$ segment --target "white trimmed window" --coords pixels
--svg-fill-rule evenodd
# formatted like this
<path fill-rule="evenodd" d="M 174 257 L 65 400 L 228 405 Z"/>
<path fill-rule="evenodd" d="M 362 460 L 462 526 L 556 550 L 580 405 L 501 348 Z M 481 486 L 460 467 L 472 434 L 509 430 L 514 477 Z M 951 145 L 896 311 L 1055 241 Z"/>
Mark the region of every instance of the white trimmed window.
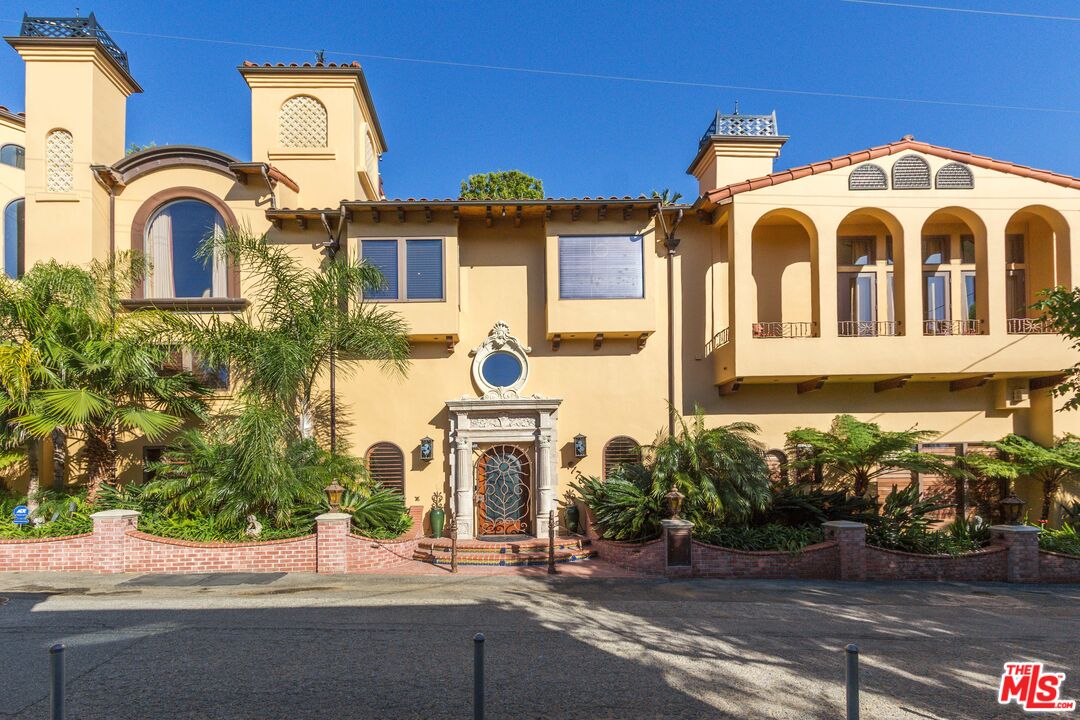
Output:
<path fill-rule="evenodd" d="M 217 210 L 207 203 L 192 199 L 180 199 L 168 203 L 156 210 L 148 223 L 144 240 L 144 252 L 147 264 L 144 297 L 149 298 L 228 298 L 227 262 L 224 253 L 217 253 L 212 262 L 207 262 L 199 256 L 199 248 L 209 237 L 223 233 L 225 223 Z"/>
<path fill-rule="evenodd" d="M 588 236 L 559 236 L 559 299 L 638 299 L 644 297 L 644 241 L 641 235 L 592 235 Z"/>

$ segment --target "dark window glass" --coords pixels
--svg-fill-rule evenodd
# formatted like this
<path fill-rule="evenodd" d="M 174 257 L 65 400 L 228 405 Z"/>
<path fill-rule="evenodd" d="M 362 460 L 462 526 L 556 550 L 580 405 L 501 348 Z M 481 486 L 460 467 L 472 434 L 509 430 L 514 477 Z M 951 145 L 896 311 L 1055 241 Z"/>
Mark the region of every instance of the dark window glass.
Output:
<path fill-rule="evenodd" d="M 143 481 L 144 483 L 154 479 L 156 473 L 150 466 L 162 461 L 165 448 L 156 446 L 145 446 L 143 449 Z"/>
<path fill-rule="evenodd" d="M 399 300 L 398 249 L 397 240 L 363 240 L 362 245 L 362 255 L 364 260 L 379 269 L 383 276 L 385 285 L 382 289 L 368 291 L 364 294 L 367 299 L 380 300 Z"/>
<path fill-rule="evenodd" d="M 874 246 L 877 240 L 873 237 L 845 237 L 838 240 L 838 264 L 843 265 L 865 266 L 873 264 L 875 260 Z"/>
<path fill-rule="evenodd" d="M 972 272 L 963 272 L 964 290 L 964 315 L 966 319 L 972 320 L 977 319 L 976 314 L 976 275 Z"/>
<path fill-rule="evenodd" d="M 1006 236 L 1006 251 L 1008 263 L 1021 264 L 1025 262 L 1025 250 L 1024 235 L 1020 234 L 1011 234 Z"/>
<path fill-rule="evenodd" d="M 949 240 L 948 236 L 929 236 L 924 238 L 922 242 L 923 248 L 923 264 L 932 265 L 948 263 L 949 259 L 949 252 L 948 250 Z"/>
<path fill-rule="evenodd" d="M 0 164 L 11 166 L 20 169 L 25 169 L 25 151 L 23 147 L 15 144 L 8 144 L 0 147 Z"/>
<path fill-rule="evenodd" d="M 949 272 L 943 272 L 933 273 L 924 273 L 925 290 L 924 295 L 924 319 L 930 321 L 944 321 L 950 319 L 949 278 Z"/>
<path fill-rule="evenodd" d="M 893 240 L 892 236 L 886 236 L 885 240 L 886 260 L 887 264 L 891 265 L 894 264 L 893 244 Z"/>
<path fill-rule="evenodd" d="M 976 260 L 975 241 L 973 235 L 961 235 L 960 239 L 961 255 L 961 261 L 966 264 L 974 264 Z"/>
<path fill-rule="evenodd" d="M 442 241 L 438 239 L 408 239 L 406 243 L 406 289 L 408 300 L 441 300 L 443 296 L 443 264 Z"/>
<path fill-rule="evenodd" d="M 180 200 L 169 204 L 159 210 L 148 225 L 144 248 L 149 268 L 146 280 L 146 296 L 153 298 L 203 298 L 227 296 L 224 257 L 210 263 L 197 255 L 204 242 L 223 230 L 224 224 L 220 214 L 209 204 L 196 200 Z"/>
<path fill-rule="evenodd" d="M 1025 271 L 1021 269 L 1011 269 L 1006 271 L 1007 310 L 1009 318 L 1027 318 L 1028 305 L 1026 291 L 1026 284 Z"/>
<path fill-rule="evenodd" d="M 3 222 L 4 244 L 4 266 L 6 274 L 13 279 L 21 277 L 25 270 L 25 203 L 23 199 L 17 199 L 8 204 L 4 211 Z"/>
<path fill-rule="evenodd" d="M 514 385 L 522 375 L 522 365 L 519 359 L 511 353 L 503 352 L 495 352 L 485 359 L 481 369 L 484 380 L 494 387 L 508 387 Z"/>

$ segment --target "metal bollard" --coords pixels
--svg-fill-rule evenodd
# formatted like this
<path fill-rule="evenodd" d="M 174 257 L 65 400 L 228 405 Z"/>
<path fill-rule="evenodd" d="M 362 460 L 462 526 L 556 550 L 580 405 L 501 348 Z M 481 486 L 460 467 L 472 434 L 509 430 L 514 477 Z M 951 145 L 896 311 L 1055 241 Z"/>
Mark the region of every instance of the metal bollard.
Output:
<path fill-rule="evenodd" d="M 856 644 L 850 644 L 845 648 L 846 658 L 846 720 L 859 720 L 859 650 Z"/>
<path fill-rule="evenodd" d="M 49 651 L 50 657 L 50 669 L 51 685 L 50 689 L 51 709 L 51 720 L 63 720 L 65 713 L 64 690 L 64 657 L 65 645 L 58 643 L 50 647 Z"/>
<path fill-rule="evenodd" d="M 485 636 L 481 633 L 477 633 L 474 637 L 474 691 L 473 696 L 474 716 L 474 720 L 483 720 L 484 716 L 484 650 Z"/>
<path fill-rule="evenodd" d="M 555 559 L 555 536 L 556 516 L 555 509 L 549 510 L 549 526 L 548 567 L 547 574 L 557 574 Z"/>
<path fill-rule="evenodd" d="M 456 513 L 452 512 L 450 524 L 451 544 L 451 573 L 458 573 L 457 560 L 457 530 Z"/>

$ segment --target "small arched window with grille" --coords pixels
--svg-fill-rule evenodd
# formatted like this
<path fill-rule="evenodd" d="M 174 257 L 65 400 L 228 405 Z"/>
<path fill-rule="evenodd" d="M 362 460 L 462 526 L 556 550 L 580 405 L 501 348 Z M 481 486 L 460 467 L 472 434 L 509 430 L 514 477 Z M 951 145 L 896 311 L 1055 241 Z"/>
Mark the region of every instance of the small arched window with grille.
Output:
<path fill-rule="evenodd" d="M 973 189 L 974 185 L 973 176 L 970 169 L 966 165 L 954 162 L 945 165 L 940 168 L 935 175 L 935 187 L 938 189 Z"/>
<path fill-rule="evenodd" d="M 906 189 L 927 189 L 931 187 L 929 166 L 925 159 L 916 155 L 907 155 L 896 161 L 892 169 L 892 181 L 893 189 L 899 190 Z"/>
<path fill-rule="evenodd" d="M 881 190 L 888 189 L 888 182 L 886 173 L 880 166 L 873 164 L 864 164 L 852 171 L 849 175 L 849 190 Z"/>
<path fill-rule="evenodd" d="M 607 479 L 612 472 L 622 466 L 641 462 L 641 447 L 634 439 L 627 436 L 617 436 L 608 441 L 604 447 L 602 461 L 602 468 L 603 478 Z"/>
<path fill-rule="evenodd" d="M 379 442 L 372 445 L 368 450 L 365 456 L 370 477 L 384 488 L 392 489 L 404 494 L 405 466 L 404 454 L 400 448 L 391 442 Z"/>
<path fill-rule="evenodd" d="M 57 129 L 50 132 L 46 140 L 46 188 L 48 192 L 70 192 L 73 188 L 74 175 L 73 156 L 73 137 L 69 131 L 62 129 Z"/>
<path fill-rule="evenodd" d="M 327 112 L 325 106 L 316 98 L 306 95 L 298 95 L 285 100 L 279 114 L 279 142 L 283 148 L 327 148 Z"/>

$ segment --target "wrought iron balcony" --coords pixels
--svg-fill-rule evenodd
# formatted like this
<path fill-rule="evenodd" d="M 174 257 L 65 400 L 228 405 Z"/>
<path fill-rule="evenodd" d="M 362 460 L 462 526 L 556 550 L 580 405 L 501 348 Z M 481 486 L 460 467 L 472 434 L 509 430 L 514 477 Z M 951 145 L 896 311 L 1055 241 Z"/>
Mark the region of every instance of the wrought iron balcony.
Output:
<path fill-rule="evenodd" d="M 729 328 L 724 328 L 713 336 L 711 340 L 706 343 L 705 350 L 707 356 L 719 348 L 727 345 L 730 341 L 730 335 Z"/>
<path fill-rule="evenodd" d="M 1057 332 L 1047 318 L 1009 318 L 1007 321 L 1007 334 L 1051 334 Z"/>
<path fill-rule="evenodd" d="M 943 336 L 976 335 L 981 334 L 981 330 L 982 320 L 965 319 L 963 320 L 924 320 L 924 335 L 931 336 Z"/>
<path fill-rule="evenodd" d="M 898 323 L 894 321 L 838 321 L 838 335 L 842 337 L 861 337 L 894 336 L 898 335 Z"/>
<path fill-rule="evenodd" d="M 68 38 L 93 38 L 98 40 L 106 52 L 116 60 L 125 71 L 130 71 L 127 55 L 98 23 L 92 11 L 87 17 L 31 17 L 25 14 L 21 25 L 20 36 L 25 37 Z"/>
<path fill-rule="evenodd" d="M 815 327 L 816 323 L 810 322 L 755 322 L 752 328 L 752 338 L 770 338 L 774 339 L 785 338 L 808 338 L 816 336 Z"/>

